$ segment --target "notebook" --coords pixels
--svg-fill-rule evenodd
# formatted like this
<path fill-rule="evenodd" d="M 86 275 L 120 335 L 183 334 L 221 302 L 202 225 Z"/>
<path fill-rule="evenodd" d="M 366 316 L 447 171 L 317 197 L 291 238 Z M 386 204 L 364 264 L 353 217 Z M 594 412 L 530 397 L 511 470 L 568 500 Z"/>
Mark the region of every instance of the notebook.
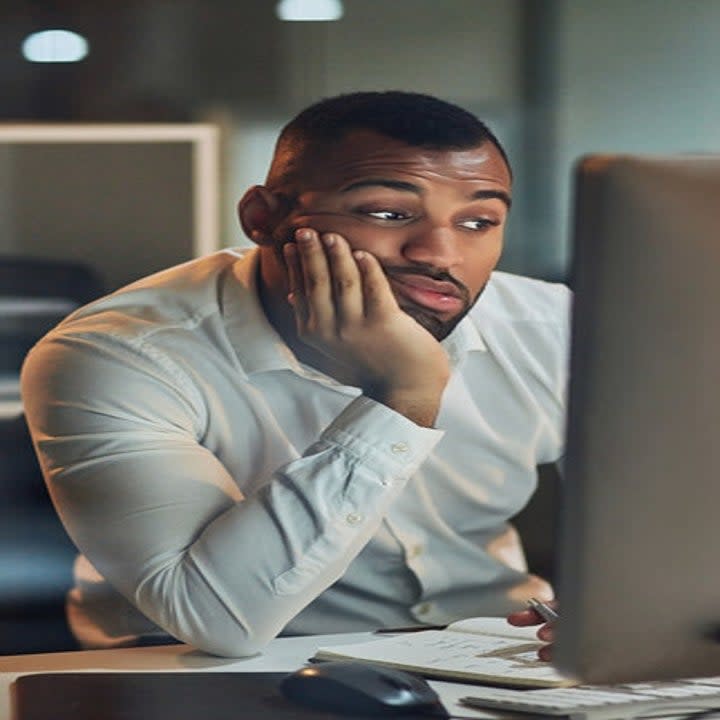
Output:
<path fill-rule="evenodd" d="M 537 652 L 543 643 L 536 638 L 537 627 L 521 628 L 512 626 L 503 618 L 473 618 L 455 622 L 443 629 L 404 633 L 360 643 L 318 648 L 313 660 L 361 660 L 403 669 L 433 678 L 516 687 L 552 688 L 578 685 L 577 680 L 559 673 L 548 663 L 538 659 Z"/>

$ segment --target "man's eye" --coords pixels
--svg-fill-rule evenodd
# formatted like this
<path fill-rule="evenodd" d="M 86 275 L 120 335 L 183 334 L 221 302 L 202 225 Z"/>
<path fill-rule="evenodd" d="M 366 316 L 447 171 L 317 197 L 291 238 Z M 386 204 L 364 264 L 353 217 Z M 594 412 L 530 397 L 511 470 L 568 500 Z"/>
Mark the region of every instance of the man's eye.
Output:
<path fill-rule="evenodd" d="M 461 222 L 460 226 L 466 229 L 473 230 L 484 230 L 490 227 L 495 227 L 498 223 L 492 220 L 485 218 L 473 218 Z"/>
<path fill-rule="evenodd" d="M 364 214 L 377 219 L 392 221 L 403 220 L 408 219 L 409 215 L 406 213 L 400 211 L 386 210 L 363 210 Z"/>

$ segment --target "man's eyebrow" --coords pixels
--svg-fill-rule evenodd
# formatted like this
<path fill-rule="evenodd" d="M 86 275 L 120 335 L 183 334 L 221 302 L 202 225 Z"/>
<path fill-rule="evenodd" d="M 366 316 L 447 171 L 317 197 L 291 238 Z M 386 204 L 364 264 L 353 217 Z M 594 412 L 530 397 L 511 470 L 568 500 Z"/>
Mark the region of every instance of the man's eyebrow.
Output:
<path fill-rule="evenodd" d="M 413 183 L 397 180 L 381 178 L 370 178 L 357 181 L 343 188 L 340 192 L 345 193 L 360 189 L 367 187 L 384 187 L 392 189 L 421 194 L 421 188 Z"/>
<path fill-rule="evenodd" d="M 509 194 L 503 191 L 495 190 L 478 190 L 472 194 L 472 199 L 499 199 L 506 205 L 508 209 L 511 208 L 512 200 Z"/>
<path fill-rule="evenodd" d="M 345 193 L 369 187 L 383 187 L 406 192 L 410 192 L 419 195 L 423 193 L 421 187 L 409 182 L 391 179 L 381 178 L 370 178 L 354 182 L 343 188 L 340 192 Z M 504 203 L 509 210 L 513 201 L 507 192 L 499 190 L 479 190 L 471 194 L 471 199 L 498 199 Z"/>

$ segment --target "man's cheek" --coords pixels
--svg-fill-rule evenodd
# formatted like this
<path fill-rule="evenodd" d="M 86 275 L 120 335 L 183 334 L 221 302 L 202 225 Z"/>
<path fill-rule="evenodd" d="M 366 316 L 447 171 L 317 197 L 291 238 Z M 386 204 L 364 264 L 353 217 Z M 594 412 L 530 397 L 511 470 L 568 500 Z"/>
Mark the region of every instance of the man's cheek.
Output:
<path fill-rule="evenodd" d="M 292 226 L 296 228 L 305 227 L 310 227 L 321 233 L 333 232 L 341 235 L 351 243 L 356 237 L 359 241 L 365 235 L 377 230 L 361 219 L 339 213 L 306 214 L 292 219 Z"/>

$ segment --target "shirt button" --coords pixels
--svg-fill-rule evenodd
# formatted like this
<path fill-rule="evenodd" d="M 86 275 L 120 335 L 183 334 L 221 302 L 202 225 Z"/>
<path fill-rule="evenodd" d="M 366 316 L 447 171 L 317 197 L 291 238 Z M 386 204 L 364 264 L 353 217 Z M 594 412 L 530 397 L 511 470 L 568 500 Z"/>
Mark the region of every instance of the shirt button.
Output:
<path fill-rule="evenodd" d="M 363 521 L 364 517 L 361 513 L 350 513 L 345 517 L 347 524 L 352 526 L 360 524 Z"/>
<path fill-rule="evenodd" d="M 397 442 L 391 445 L 391 451 L 396 454 L 404 453 L 408 451 L 409 447 L 407 443 L 403 442 Z"/>
<path fill-rule="evenodd" d="M 432 611 L 433 607 L 431 602 L 424 602 L 416 606 L 415 611 L 418 615 L 423 616 L 428 614 Z"/>
<path fill-rule="evenodd" d="M 417 544 L 408 549 L 408 558 L 411 559 L 419 557 L 424 552 L 424 548 L 421 544 Z"/>

